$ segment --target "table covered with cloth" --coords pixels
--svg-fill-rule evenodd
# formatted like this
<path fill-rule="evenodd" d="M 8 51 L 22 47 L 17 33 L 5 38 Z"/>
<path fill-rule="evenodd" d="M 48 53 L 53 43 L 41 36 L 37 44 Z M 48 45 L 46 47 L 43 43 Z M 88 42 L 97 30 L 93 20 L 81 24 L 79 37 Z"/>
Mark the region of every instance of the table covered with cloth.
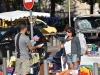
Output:
<path fill-rule="evenodd" d="M 99 64 L 100 64 L 100 56 L 95 57 L 97 56 L 91 56 L 93 57 L 86 55 L 82 56 L 81 57 L 80 65 L 93 65 L 94 62 L 95 64 L 95 62 Z"/>

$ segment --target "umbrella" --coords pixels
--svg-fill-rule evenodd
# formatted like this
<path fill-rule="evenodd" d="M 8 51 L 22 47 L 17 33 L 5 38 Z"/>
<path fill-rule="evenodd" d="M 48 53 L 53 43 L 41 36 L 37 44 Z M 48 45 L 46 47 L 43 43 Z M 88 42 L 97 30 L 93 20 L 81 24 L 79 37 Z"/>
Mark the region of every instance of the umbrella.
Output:
<path fill-rule="evenodd" d="M 0 13 L 0 19 L 2 19 L 10 21 L 15 21 L 13 20 L 17 19 L 25 17 L 29 17 L 30 16 L 30 12 L 29 11 L 25 11 L 15 10 L 17 11 L 12 11 L 8 12 Z M 32 16 L 37 16 L 50 17 L 50 13 L 36 12 L 32 12 Z"/>

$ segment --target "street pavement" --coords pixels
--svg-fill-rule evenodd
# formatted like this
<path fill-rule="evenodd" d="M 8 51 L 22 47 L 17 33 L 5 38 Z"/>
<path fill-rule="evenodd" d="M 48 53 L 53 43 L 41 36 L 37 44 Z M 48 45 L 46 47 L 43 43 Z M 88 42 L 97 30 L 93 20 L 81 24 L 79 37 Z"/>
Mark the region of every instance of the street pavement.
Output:
<path fill-rule="evenodd" d="M 55 52 L 59 51 L 58 46 L 49 46 L 47 52 L 47 57 L 52 57 L 57 53 Z"/>

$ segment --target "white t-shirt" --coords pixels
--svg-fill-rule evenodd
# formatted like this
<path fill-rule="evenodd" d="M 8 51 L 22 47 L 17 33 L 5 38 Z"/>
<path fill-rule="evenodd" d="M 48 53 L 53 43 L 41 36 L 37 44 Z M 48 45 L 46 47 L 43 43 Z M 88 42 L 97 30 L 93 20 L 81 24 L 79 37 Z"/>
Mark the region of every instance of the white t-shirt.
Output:
<path fill-rule="evenodd" d="M 71 52 L 71 39 L 70 41 L 66 41 L 64 45 L 66 54 L 70 54 Z"/>

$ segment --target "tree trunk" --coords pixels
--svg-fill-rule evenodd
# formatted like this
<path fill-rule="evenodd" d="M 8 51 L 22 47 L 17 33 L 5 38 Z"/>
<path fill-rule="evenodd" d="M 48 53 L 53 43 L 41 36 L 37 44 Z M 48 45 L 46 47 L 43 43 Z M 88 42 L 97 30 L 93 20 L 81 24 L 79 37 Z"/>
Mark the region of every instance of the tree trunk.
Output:
<path fill-rule="evenodd" d="M 51 17 L 55 17 L 55 0 L 51 0 Z"/>
<path fill-rule="evenodd" d="M 90 14 L 93 14 L 93 7 L 94 5 L 93 0 L 90 0 Z"/>

